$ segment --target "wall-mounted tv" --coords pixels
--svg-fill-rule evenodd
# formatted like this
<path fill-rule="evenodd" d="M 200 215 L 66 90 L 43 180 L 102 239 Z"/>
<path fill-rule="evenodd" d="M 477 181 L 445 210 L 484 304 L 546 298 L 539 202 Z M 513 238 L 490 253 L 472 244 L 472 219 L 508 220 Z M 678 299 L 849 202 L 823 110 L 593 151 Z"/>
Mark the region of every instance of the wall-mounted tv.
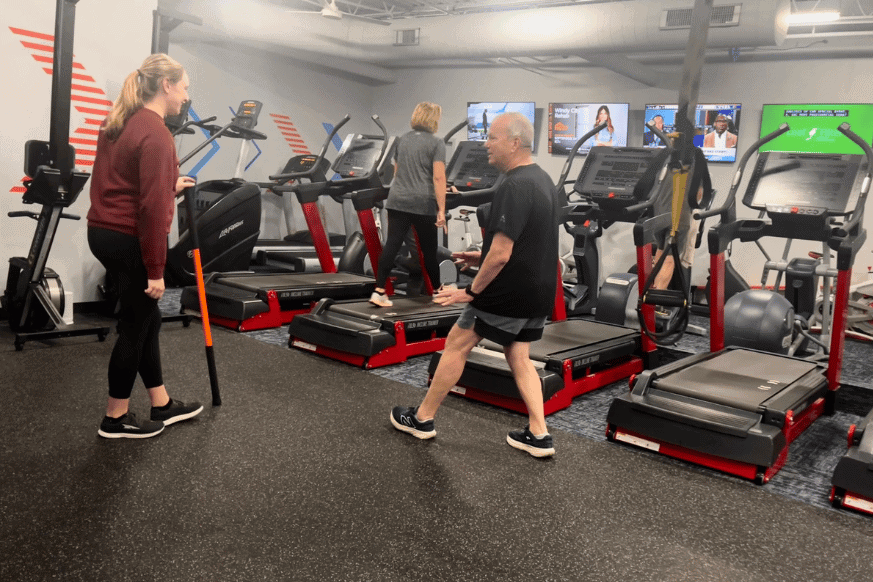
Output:
<path fill-rule="evenodd" d="M 741 104 L 697 104 L 694 121 L 696 131 L 692 140 L 695 146 L 700 147 L 709 162 L 735 162 L 737 157 L 737 146 L 741 114 Z M 678 104 L 646 104 L 644 122 L 647 123 L 651 120 L 659 117 L 666 133 L 675 132 Z M 663 147 L 663 143 L 646 126 L 643 136 L 643 147 Z"/>
<path fill-rule="evenodd" d="M 502 113 L 517 112 L 521 113 L 530 120 L 531 124 L 535 126 L 535 102 L 467 102 L 467 111 L 468 126 L 467 140 L 472 141 L 485 141 L 487 136 L 488 128 L 491 121 Z M 536 147 L 536 138 L 532 146 L 532 152 Z"/>
<path fill-rule="evenodd" d="M 602 121 L 607 121 L 608 127 L 585 142 L 578 150 L 578 154 L 587 154 L 591 147 L 599 145 L 622 147 L 627 146 L 629 104 L 625 103 L 604 103 L 550 103 L 548 113 L 548 151 L 555 155 L 568 155 L 579 138 L 591 130 Z"/>
<path fill-rule="evenodd" d="M 849 122 L 851 130 L 870 143 L 873 138 L 873 104 L 765 104 L 762 108 L 761 137 L 767 135 L 778 128 L 781 124 L 787 122 L 790 128 L 788 132 L 763 145 L 760 151 L 773 151 L 839 154 L 863 154 L 863 150 L 836 129 L 844 122 Z"/>

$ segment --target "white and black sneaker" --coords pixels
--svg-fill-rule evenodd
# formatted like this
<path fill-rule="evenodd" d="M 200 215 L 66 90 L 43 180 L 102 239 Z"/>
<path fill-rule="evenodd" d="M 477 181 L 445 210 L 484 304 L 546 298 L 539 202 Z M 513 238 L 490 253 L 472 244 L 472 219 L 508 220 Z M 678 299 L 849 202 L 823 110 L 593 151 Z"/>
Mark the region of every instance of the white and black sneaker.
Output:
<path fill-rule="evenodd" d="M 138 439 L 154 437 L 164 430 L 164 423 L 160 421 L 145 420 L 141 421 L 137 419 L 135 413 L 129 412 L 115 420 L 105 416 L 98 430 L 98 435 L 105 438 L 133 438 Z"/>
<path fill-rule="evenodd" d="M 203 406 L 198 402 L 185 403 L 181 401 L 171 399 L 169 403 L 163 407 L 152 407 L 151 412 L 151 421 L 161 421 L 166 426 L 195 417 L 203 410 Z"/>
<path fill-rule="evenodd" d="M 514 448 L 528 452 L 531 455 L 539 458 L 553 456 L 555 453 L 552 436 L 547 433 L 543 438 L 538 439 L 532 434 L 528 426 L 523 430 L 519 430 L 511 431 L 507 437 L 507 443 Z"/>
<path fill-rule="evenodd" d="M 429 439 L 436 436 L 433 419 L 422 422 L 417 419 L 416 415 L 418 408 L 408 407 L 396 407 L 392 409 L 390 417 L 391 423 L 396 429 L 410 434 L 420 439 Z"/>

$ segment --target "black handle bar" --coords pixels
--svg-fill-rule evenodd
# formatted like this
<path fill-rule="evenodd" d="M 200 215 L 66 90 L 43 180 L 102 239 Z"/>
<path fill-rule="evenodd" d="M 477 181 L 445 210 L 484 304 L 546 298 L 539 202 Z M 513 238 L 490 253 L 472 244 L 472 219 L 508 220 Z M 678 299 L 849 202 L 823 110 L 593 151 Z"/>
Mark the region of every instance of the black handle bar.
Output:
<path fill-rule="evenodd" d="M 577 140 L 570 152 L 562 170 L 557 184 L 559 188 L 563 187 L 571 168 L 574 159 L 580 147 L 589 139 L 607 127 L 607 123 L 605 122 L 597 126 Z"/>
<path fill-rule="evenodd" d="M 450 130 L 443 139 L 444 143 L 448 143 L 451 138 L 459 131 L 464 128 L 468 126 L 469 122 L 465 118 L 465 120 L 461 122 Z"/>
<path fill-rule="evenodd" d="M 209 124 L 217 119 L 216 115 L 197 121 L 188 121 L 171 133 L 175 136 L 186 132 L 187 129 L 192 126 L 197 126 L 207 130 L 211 134 L 218 130 L 218 126 L 210 126 Z"/>
<path fill-rule="evenodd" d="M 7 214 L 10 218 L 21 217 L 27 217 L 39 220 L 39 213 L 28 211 L 12 211 Z M 62 218 L 74 220 L 79 220 L 82 218 L 80 216 L 66 213 L 62 213 L 59 215 L 61 219 Z"/>
<path fill-rule="evenodd" d="M 751 157 L 761 146 L 785 133 L 790 129 L 788 123 L 782 123 L 776 130 L 761 138 L 748 148 L 741 158 L 726 199 L 724 205 L 720 207 L 704 211 L 699 211 L 694 213 L 694 219 L 702 219 L 720 214 L 728 210 L 734 202 L 735 195 L 741 183 L 744 169 L 748 161 Z"/>
<path fill-rule="evenodd" d="M 301 172 L 294 172 L 269 176 L 270 180 L 284 183 L 294 179 L 309 177 L 317 171 L 321 161 L 325 157 L 327 150 L 333 139 L 343 125 L 344 125 L 351 119 L 350 115 L 346 114 L 339 123 L 335 125 L 333 129 L 326 139 L 316 160 L 309 169 Z"/>
<path fill-rule="evenodd" d="M 834 237 L 844 238 L 857 227 L 862 218 L 863 210 L 873 177 L 873 150 L 870 145 L 858 135 L 851 131 L 849 123 L 843 122 L 838 128 L 838 130 L 864 150 L 867 162 L 867 173 L 862 184 L 861 189 L 856 206 L 852 213 L 850 220 L 840 227 L 833 230 Z"/>

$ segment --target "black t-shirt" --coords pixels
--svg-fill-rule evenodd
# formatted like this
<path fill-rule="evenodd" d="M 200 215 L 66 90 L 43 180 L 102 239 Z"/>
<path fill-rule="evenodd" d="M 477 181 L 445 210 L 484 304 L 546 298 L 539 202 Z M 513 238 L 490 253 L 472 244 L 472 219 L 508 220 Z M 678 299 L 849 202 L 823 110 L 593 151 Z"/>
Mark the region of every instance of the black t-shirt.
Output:
<path fill-rule="evenodd" d="M 535 164 L 518 167 L 508 172 L 505 180 L 495 193 L 483 240 L 483 261 L 490 248 L 495 234 L 500 231 L 514 242 L 511 257 L 496 278 L 472 302 L 473 306 L 486 312 L 515 318 L 531 318 L 551 315 L 556 293 L 560 210 L 563 205 L 559 192 L 546 172 Z"/>

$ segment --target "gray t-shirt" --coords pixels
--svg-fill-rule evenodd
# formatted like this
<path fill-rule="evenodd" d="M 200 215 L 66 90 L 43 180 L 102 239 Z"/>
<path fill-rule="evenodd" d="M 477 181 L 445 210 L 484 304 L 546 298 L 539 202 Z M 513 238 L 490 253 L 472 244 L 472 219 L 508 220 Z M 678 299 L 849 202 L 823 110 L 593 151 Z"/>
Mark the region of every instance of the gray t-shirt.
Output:
<path fill-rule="evenodd" d="M 438 209 L 433 184 L 433 162 L 445 162 L 446 156 L 445 143 L 431 133 L 413 130 L 398 139 L 395 156 L 397 168 L 385 205 L 388 209 L 415 214 L 436 215 Z"/>

